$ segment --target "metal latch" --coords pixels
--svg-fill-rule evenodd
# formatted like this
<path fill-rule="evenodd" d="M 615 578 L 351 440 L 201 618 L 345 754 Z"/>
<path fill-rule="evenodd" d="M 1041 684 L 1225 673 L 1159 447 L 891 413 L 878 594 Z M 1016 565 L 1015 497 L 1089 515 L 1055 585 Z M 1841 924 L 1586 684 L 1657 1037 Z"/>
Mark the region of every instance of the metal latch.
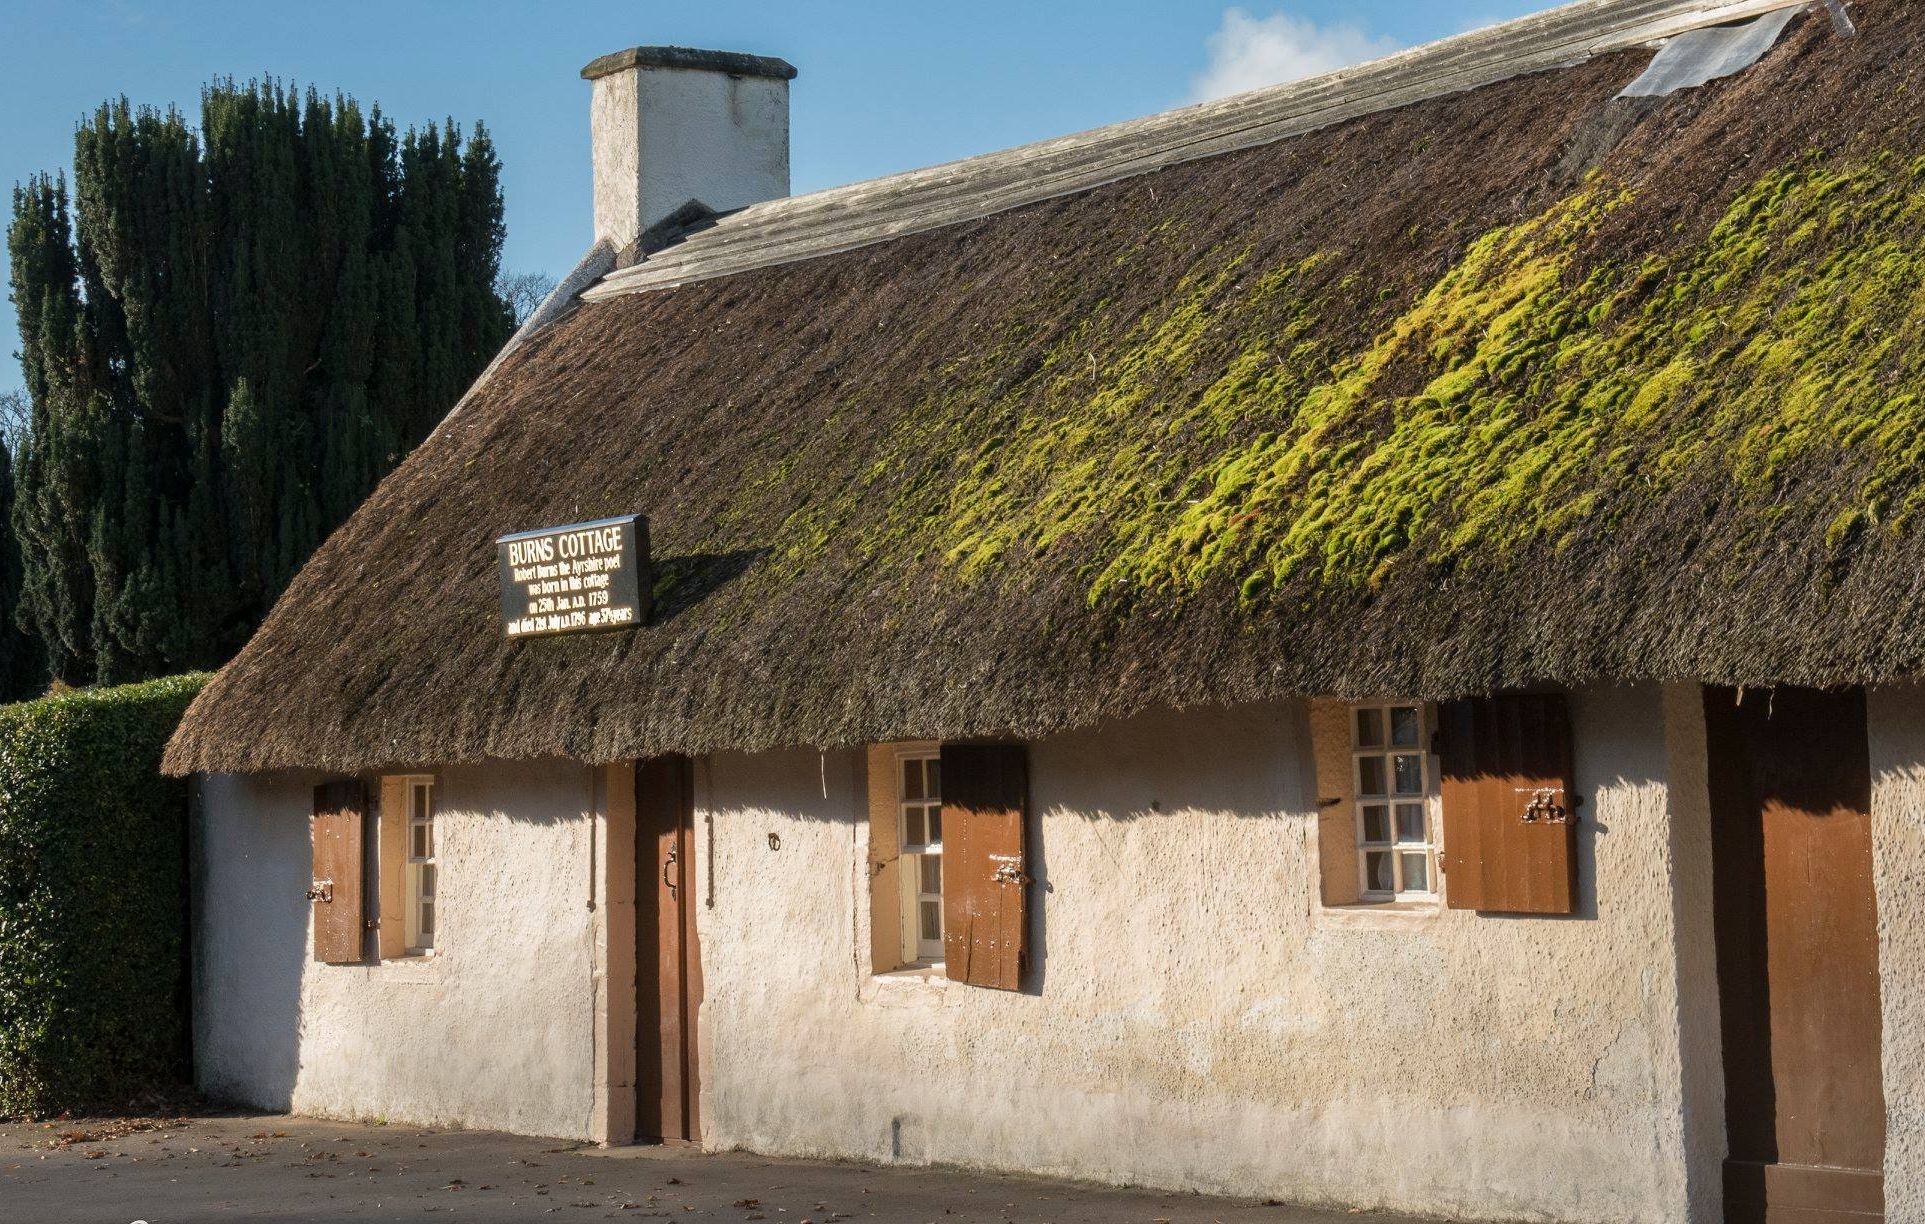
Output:
<path fill-rule="evenodd" d="M 992 881 L 1001 884 L 1028 884 L 1032 882 L 1031 877 L 1023 871 L 1020 859 L 1003 859 L 992 876 Z"/>
<path fill-rule="evenodd" d="M 313 879 L 311 888 L 306 892 L 306 898 L 311 901 L 319 900 L 324 903 L 332 903 L 334 883 L 331 879 Z"/>
<path fill-rule="evenodd" d="M 1530 795 L 1531 799 L 1525 809 L 1522 819 L 1524 823 L 1569 824 L 1574 822 L 1569 810 L 1559 799 L 1562 793 L 1561 788 L 1517 788 L 1517 793 Z"/>

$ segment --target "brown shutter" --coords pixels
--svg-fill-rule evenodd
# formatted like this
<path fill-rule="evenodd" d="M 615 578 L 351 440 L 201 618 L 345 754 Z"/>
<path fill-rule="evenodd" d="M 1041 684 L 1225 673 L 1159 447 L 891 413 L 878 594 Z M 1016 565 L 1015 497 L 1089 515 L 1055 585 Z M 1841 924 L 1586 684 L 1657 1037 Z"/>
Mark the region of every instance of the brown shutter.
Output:
<path fill-rule="evenodd" d="M 367 804 L 365 786 L 358 780 L 340 780 L 316 786 L 313 793 L 312 840 L 313 881 L 309 894 L 313 906 L 314 954 L 317 961 L 332 964 L 358 963 L 363 960 L 363 833 Z"/>
<path fill-rule="evenodd" d="M 1027 783 L 1026 751 L 1021 746 L 944 744 L 941 751 L 944 946 L 947 977 L 970 984 L 1008 991 L 1020 990 L 1025 951 L 1027 885 L 1025 835 Z"/>
<path fill-rule="evenodd" d="M 1443 704 L 1439 719 L 1444 835 L 1445 892 L 1450 908 L 1506 913 L 1571 914 L 1576 908 L 1575 830 L 1577 817 L 1572 778 L 1572 745 L 1567 701 L 1563 694 L 1499 695 Z"/>

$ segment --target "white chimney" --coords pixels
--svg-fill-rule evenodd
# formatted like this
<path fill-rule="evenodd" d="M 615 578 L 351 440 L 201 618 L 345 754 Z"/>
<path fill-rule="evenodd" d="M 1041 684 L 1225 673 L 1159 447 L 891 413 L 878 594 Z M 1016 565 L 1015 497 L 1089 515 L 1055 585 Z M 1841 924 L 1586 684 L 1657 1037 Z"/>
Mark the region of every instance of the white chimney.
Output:
<path fill-rule="evenodd" d="M 597 58 L 581 71 L 591 86 L 595 234 L 632 262 L 638 242 L 658 226 L 709 213 L 720 213 L 789 194 L 789 84 L 798 71 L 782 59 L 675 47 L 637 47 Z"/>

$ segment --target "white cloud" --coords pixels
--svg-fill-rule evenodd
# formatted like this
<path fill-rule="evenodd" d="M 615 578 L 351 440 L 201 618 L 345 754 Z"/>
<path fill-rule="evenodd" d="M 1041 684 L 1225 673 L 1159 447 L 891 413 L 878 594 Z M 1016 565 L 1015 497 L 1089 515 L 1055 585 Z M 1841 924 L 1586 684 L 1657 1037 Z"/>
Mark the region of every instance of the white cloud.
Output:
<path fill-rule="evenodd" d="M 1393 53 L 1402 47 L 1395 39 L 1371 34 L 1359 25 L 1345 22 L 1323 25 L 1282 12 L 1259 19 L 1238 6 L 1226 10 L 1220 26 L 1208 39 L 1209 65 L 1192 83 L 1193 100 L 1204 101 L 1312 76 Z"/>

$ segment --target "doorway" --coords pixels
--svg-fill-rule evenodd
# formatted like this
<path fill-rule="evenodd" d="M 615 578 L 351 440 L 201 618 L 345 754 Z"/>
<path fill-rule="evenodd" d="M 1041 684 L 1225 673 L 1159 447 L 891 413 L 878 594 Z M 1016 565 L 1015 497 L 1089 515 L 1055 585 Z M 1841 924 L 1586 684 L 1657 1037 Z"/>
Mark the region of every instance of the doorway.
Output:
<path fill-rule="evenodd" d="M 636 794 L 637 912 L 636 916 L 637 1008 L 636 1142 L 693 1145 L 700 1142 L 698 1024 L 702 985 L 695 902 L 696 886 L 692 765 L 687 757 L 669 756 L 637 763 Z"/>
<path fill-rule="evenodd" d="M 1885 1123 L 1881 1060 L 1882 1021 L 1870 817 L 1870 774 L 1864 692 L 1784 688 L 1773 690 L 1706 689 L 1705 700 L 1713 839 L 1714 905 L 1729 1147 L 1724 1176 L 1726 1224 L 1863 1224 L 1882 1220 Z"/>

